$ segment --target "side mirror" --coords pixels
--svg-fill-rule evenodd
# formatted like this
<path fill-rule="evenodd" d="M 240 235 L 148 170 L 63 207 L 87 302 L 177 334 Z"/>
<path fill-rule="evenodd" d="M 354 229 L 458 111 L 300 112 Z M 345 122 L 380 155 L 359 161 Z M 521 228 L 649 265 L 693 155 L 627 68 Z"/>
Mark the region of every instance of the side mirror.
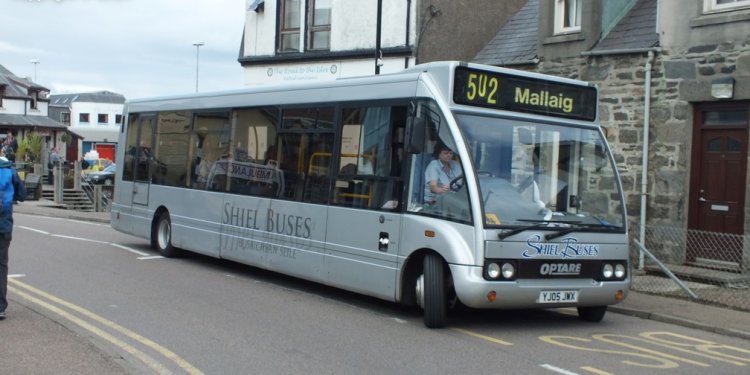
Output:
<path fill-rule="evenodd" d="M 425 140 L 426 121 L 424 117 L 410 117 L 409 123 L 407 126 L 406 143 L 405 147 L 407 154 L 419 154 L 423 152 Z"/>

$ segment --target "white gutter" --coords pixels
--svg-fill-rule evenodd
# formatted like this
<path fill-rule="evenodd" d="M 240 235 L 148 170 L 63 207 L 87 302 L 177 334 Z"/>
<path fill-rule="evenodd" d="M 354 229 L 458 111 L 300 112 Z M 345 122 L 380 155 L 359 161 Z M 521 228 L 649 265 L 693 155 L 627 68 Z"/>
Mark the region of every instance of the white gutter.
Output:
<path fill-rule="evenodd" d="M 643 126 L 642 161 L 640 219 L 639 239 L 645 246 L 646 210 L 647 201 L 648 173 L 649 131 L 650 123 L 650 117 L 651 63 L 654 56 L 654 51 L 648 51 L 648 55 L 645 67 L 644 113 Z M 643 251 L 639 251 L 639 258 L 638 269 L 642 271 L 644 263 L 644 255 Z"/>

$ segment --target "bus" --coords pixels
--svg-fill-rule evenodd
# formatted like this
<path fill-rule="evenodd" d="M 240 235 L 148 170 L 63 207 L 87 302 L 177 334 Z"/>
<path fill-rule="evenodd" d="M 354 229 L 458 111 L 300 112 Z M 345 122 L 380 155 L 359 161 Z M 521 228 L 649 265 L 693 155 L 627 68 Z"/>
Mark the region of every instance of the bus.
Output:
<path fill-rule="evenodd" d="M 238 262 L 421 309 L 426 327 L 445 327 L 453 306 L 481 309 L 577 308 L 580 319 L 600 322 L 608 307 L 625 299 L 631 283 L 625 203 L 614 158 L 598 120 L 598 87 L 581 81 L 450 60 L 418 65 L 397 73 L 320 82 L 246 88 L 239 90 L 127 101 L 116 157 L 118 169 L 110 222 L 113 229 L 149 240 L 152 247 L 168 258 L 187 251 Z"/>

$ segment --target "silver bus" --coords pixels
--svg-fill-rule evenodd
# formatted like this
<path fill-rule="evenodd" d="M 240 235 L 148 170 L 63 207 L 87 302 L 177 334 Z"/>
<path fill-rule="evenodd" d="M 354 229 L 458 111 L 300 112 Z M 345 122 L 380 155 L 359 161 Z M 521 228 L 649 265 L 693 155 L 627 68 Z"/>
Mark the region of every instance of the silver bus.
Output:
<path fill-rule="evenodd" d="M 601 321 L 608 306 L 622 301 L 628 293 L 630 278 L 625 203 L 615 162 L 598 122 L 598 88 L 580 81 L 461 62 L 436 62 L 412 67 L 400 73 L 303 84 L 255 87 L 232 91 L 127 101 L 116 157 L 118 167 L 111 224 L 114 229 L 150 240 L 152 246 L 168 258 L 184 250 L 238 262 L 423 309 L 425 326 L 442 328 L 447 322 L 449 309 L 459 304 L 477 309 L 510 309 L 576 307 L 582 320 Z"/>

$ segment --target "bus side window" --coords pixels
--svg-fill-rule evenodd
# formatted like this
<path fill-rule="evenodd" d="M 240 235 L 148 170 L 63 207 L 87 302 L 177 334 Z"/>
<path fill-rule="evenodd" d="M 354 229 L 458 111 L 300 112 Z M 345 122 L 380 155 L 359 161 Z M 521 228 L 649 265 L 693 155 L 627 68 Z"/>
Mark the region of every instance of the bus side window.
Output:
<path fill-rule="evenodd" d="M 342 120 L 339 169 L 334 188 L 334 204 L 344 206 L 384 210 L 396 210 L 400 208 L 401 192 L 401 158 L 403 154 L 403 128 L 406 121 L 406 106 L 383 106 L 381 107 L 356 107 L 342 109 Z"/>
<path fill-rule="evenodd" d="M 331 158 L 322 158 L 318 156 L 318 161 L 314 160 L 313 156 L 322 153 L 331 153 L 333 149 L 333 127 L 334 111 L 333 107 L 307 107 L 284 109 L 282 113 L 282 120 L 283 128 L 279 131 L 280 163 L 280 168 L 283 172 L 285 183 L 285 188 L 281 198 L 316 203 L 327 203 L 329 194 Z"/>

